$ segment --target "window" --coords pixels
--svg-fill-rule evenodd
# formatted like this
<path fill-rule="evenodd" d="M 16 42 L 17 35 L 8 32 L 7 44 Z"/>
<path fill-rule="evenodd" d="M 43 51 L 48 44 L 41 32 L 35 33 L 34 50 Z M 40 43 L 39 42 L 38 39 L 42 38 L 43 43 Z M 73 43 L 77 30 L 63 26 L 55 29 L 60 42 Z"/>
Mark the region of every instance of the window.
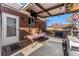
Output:
<path fill-rule="evenodd" d="M 28 17 L 28 25 L 30 26 L 34 26 L 35 24 L 35 18 L 33 17 Z"/>
<path fill-rule="evenodd" d="M 16 36 L 16 19 L 9 17 L 7 17 L 7 37 Z"/>

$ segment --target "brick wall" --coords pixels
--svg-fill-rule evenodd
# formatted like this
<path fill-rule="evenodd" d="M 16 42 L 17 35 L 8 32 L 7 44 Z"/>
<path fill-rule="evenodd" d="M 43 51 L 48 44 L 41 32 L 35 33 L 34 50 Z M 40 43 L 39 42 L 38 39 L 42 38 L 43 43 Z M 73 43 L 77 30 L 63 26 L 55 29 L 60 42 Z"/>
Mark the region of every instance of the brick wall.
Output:
<path fill-rule="evenodd" d="M 35 31 L 37 30 L 35 29 L 39 29 L 39 27 L 44 30 L 45 28 L 44 29 L 45 25 L 45 22 L 41 20 L 37 20 L 35 24 L 35 26 L 31 27 L 28 26 L 27 22 L 27 18 L 28 16 L 19 12 L 8 8 L 3 6 L 1 6 L 1 12 L 9 13 L 10 14 L 14 15 L 19 16 L 19 26 L 22 27 L 26 27 L 27 29 L 27 33 L 23 31 L 20 31 L 20 36 L 19 34 L 20 40 L 24 40 L 24 35 L 26 35 L 30 33 L 31 34 Z M 29 32 L 30 27 L 31 29 Z"/>

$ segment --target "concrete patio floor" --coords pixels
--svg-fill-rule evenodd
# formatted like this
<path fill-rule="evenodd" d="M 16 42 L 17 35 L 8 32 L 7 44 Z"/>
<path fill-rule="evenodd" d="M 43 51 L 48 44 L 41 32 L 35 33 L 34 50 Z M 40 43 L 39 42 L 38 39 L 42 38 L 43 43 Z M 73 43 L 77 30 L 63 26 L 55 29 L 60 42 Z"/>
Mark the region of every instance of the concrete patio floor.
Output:
<path fill-rule="evenodd" d="M 45 41 L 46 42 L 38 43 L 38 44 L 33 47 L 35 48 L 32 48 L 32 45 L 30 45 L 27 47 L 26 47 L 16 53 L 21 53 L 25 56 L 64 56 L 62 48 L 62 41 L 63 39 L 62 38 L 54 37 L 49 37 L 49 40 Z M 79 56 L 79 52 L 77 51 L 70 51 L 69 56 Z M 35 41 L 34 45 L 36 43 Z M 15 55 L 18 56 L 20 55 Z"/>
<path fill-rule="evenodd" d="M 50 41 L 46 43 L 41 47 L 30 54 L 29 56 L 63 56 L 63 53 L 61 44 L 56 42 L 55 42 Z"/>
<path fill-rule="evenodd" d="M 57 37 L 49 37 L 49 39 L 47 41 L 39 43 L 32 48 L 32 45 L 29 45 L 28 47 L 26 47 L 19 51 L 23 54 L 27 56 L 27 55 L 29 55 L 34 52 L 37 51 L 38 49 L 41 49 L 42 46 L 44 49 L 46 49 L 47 52 L 46 53 L 41 54 L 43 50 L 40 52 L 40 54 L 38 54 L 38 55 L 40 55 L 40 56 L 46 56 L 47 55 L 50 56 L 51 55 L 51 56 L 54 56 L 57 55 L 57 56 L 62 56 L 63 55 L 62 46 L 61 44 L 62 43 L 62 39 L 61 38 L 57 38 Z M 36 42 L 34 44 L 36 44 Z M 50 41 L 51 43 L 49 43 Z M 50 53 L 52 51 L 52 53 Z M 49 49 L 47 50 L 47 49 Z M 52 50 L 50 51 L 50 50 Z M 50 52 L 48 53 L 48 52 Z M 44 47 L 43 46 L 44 46 Z M 45 51 L 45 50 L 44 50 Z M 55 50 L 56 50 L 56 51 Z M 39 52 L 39 51 L 38 51 Z M 61 51 L 61 52 L 60 52 Z M 18 52 L 19 53 L 19 52 Z M 16 54 L 16 53 L 15 53 Z M 47 54 L 46 53 L 47 53 Z M 55 53 L 55 54 L 54 53 Z M 37 54 L 36 54 L 37 55 Z M 46 54 L 46 55 L 45 54 Z"/>

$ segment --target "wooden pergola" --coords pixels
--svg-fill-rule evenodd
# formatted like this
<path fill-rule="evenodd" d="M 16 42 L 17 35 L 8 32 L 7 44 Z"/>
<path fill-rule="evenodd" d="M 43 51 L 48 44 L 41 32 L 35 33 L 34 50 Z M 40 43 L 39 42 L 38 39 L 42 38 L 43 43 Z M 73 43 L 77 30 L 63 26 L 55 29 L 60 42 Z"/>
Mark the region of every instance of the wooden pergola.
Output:
<path fill-rule="evenodd" d="M 76 8 L 72 10 L 67 12 L 66 9 L 66 5 L 68 5 L 70 4 L 65 3 L 67 4 L 63 3 L 31 3 L 26 6 L 24 6 L 25 8 L 23 10 L 30 12 L 29 9 L 33 11 L 34 12 L 36 13 L 34 14 L 42 18 L 45 18 L 50 16 L 51 18 L 51 16 L 62 15 L 62 14 L 75 12 L 79 10 L 79 8 L 76 9 Z M 71 5 L 75 5 L 76 4 L 71 4 Z"/>

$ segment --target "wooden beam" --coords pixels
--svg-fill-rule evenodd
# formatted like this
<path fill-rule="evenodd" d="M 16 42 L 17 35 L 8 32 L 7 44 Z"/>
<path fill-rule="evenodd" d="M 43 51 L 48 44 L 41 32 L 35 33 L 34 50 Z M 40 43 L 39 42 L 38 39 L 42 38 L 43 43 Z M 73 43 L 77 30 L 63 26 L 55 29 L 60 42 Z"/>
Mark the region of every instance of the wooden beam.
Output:
<path fill-rule="evenodd" d="M 75 10 L 77 11 L 73 11 L 65 13 L 65 12 L 58 14 L 53 15 L 49 16 L 42 17 L 40 16 L 42 18 L 51 17 L 61 15 L 72 13 L 77 12 L 79 12 L 79 10 Z"/>
<path fill-rule="evenodd" d="M 44 18 L 51 17 L 61 15 L 66 14 L 64 13 L 60 13 L 62 14 L 57 14 L 49 16 L 41 17 Z"/>
<path fill-rule="evenodd" d="M 64 6 L 64 3 L 61 4 L 54 7 L 50 7 L 49 9 L 45 10 L 45 11 L 49 11 L 57 8 L 60 7 Z M 41 11 L 36 14 L 38 14 L 44 12 L 44 11 Z"/>
<path fill-rule="evenodd" d="M 44 10 L 42 11 L 44 11 L 50 16 L 52 15 L 47 11 L 45 11 L 47 10 L 43 8 L 40 4 L 36 3 L 35 4 L 42 9 Z"/>

